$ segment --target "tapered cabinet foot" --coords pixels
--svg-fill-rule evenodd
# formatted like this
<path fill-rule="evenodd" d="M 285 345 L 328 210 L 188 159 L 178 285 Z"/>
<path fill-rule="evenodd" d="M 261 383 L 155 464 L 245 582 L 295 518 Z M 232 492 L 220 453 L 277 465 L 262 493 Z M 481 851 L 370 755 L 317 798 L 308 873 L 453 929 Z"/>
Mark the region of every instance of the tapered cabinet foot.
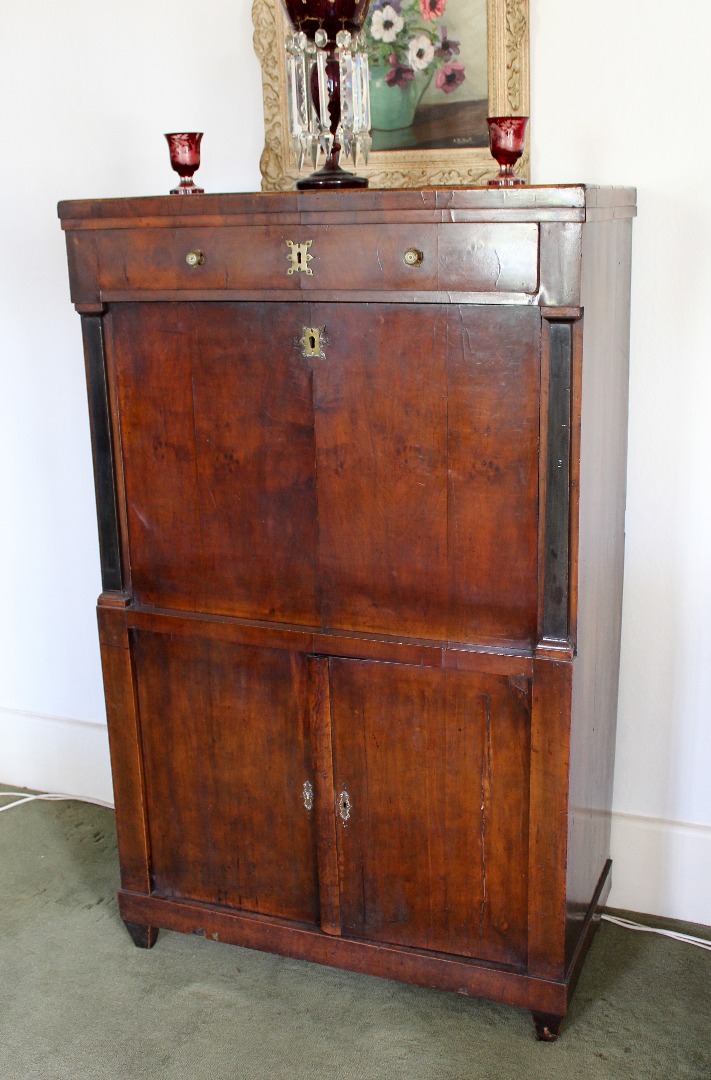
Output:
<path fill-rule="evenodd" d="M 156 941 L 158 936 L 158 929 L 153 927 L 147 926 L 126 920 L 124 920 L 124 924 L 131 938 L 136 946 L 140 948 L 148 949 L 152 948 Z"/>
<path fill-rule="evenodd" d="M 557 1041 L 561 1025 L 564 1017 L 559 1015 L 549 1014 L 532 1011 L 532 1016 L 536 1032 L 537 1040 L 551 1042 Z"/>

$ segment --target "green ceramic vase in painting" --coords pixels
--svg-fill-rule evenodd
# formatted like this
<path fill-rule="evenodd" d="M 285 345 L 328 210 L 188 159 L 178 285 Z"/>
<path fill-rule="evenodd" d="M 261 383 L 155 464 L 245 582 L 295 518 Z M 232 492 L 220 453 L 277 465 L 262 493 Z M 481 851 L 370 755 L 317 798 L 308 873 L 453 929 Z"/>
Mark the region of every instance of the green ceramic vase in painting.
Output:
<path fill-rule="evenodd" d="M 406 128 L 412 125 L 417 107 L 432 78 L 433 69 L 417 72 L 412 80 L 403 86 L 389 86 L 384 79 L 390 68 L 375 66 L 370 67 L 370 91 L 371 125 L 373 129 L 388 131 Z"/>

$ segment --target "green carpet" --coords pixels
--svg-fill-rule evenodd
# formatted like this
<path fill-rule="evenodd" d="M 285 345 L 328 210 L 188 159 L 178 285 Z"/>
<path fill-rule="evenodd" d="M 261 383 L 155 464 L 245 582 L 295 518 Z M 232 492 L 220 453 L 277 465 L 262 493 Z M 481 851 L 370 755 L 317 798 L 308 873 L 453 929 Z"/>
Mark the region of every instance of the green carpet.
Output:
<path fill-rule="evenodd" d="M 279 1080 L 657 1080 L 711 1080 L 711 952 L 649 934 L 637 934 L 603 923 L 591 950 L 558 1044 L 537 1044 L 529 1014 L 523 1010 L 320 967 L 161 930 L 153 951 L 136 950 L 119 919 L 115 897 L 118 881 L 113 811 L 84 804 L 35 802 L 0 814 L 0 921 L 2 925 L 0 1039 L 0 1080 Z M 704 937 L 703 928 L 688 928 Z"/>

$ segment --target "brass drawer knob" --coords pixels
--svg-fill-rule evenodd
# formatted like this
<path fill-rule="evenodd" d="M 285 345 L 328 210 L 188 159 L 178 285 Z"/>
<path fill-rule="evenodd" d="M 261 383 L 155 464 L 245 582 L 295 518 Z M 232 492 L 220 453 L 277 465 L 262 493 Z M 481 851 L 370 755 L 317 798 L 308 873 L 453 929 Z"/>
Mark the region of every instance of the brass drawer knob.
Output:
<path fill-rule="evenodd" d="M 410 248 L 403 254 L 403 261 L 406 266 L 414 267 L 418 267 L 422 264 L 424 257 L 423 252 L 415 248 Z"/>
<path fill-rule="evenodd" d="M 205 261 L 205 258 L 203 254 L 200 250 L 196 249 L 187 253 L 185 257 L 185 261 L 189 267 L 195 267 L 203 265 Z"/>

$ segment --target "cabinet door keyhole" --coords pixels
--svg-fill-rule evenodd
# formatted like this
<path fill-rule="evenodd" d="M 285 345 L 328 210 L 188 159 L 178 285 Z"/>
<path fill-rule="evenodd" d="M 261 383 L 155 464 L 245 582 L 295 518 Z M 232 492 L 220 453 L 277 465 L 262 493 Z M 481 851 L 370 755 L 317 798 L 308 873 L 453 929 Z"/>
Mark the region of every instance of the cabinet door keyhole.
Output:
<path fill-rule="evenodd" d="M 344 825 L 350 817 L 351 807 L 349 796 L 345 788 L 341 793 L 339 800 L 339 813 Z"/>

